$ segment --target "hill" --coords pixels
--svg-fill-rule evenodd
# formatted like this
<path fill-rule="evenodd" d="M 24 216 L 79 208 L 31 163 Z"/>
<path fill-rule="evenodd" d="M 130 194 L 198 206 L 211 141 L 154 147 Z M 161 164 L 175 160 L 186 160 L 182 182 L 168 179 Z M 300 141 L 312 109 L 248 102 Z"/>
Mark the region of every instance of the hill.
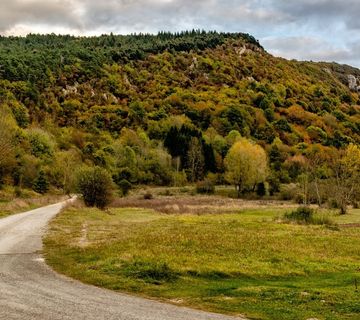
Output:
<path fill-rule="evenodd" d="M 360 70 L 339 64 L 290 61 L 272 56 L 250 35 L 238 33 L 224 33 L 191 31 L 177 34 L 163 33 L 156 35 L 103 36 L 90 38 L 52 35 L 30 35 L 26 37 L 0 37 L 0 82 L 1 124 L 0 159 L 2 183 L 24 187 L 33 187 L 39 177 L 46 177 L 52 187 L 66 188 L 76 167 L 82 164 L 97 165 L 106 168 L 117 182 L 125 179 L 135 183 L 168 185 L 203 179 L 209 173 L 216 173 L 218 182 L 223 182 L 224 159 L 230 147 L 239 135 L 255 141 L 266 149 L 270 162 L 272 182 L 287 183 L 296 180 L 301 173 L 301 159 L 315 152 L 324 157 L 352 143 L 360 144 Z M 190 165 L 191 157 L 200 164 L 196 169 Z"/>

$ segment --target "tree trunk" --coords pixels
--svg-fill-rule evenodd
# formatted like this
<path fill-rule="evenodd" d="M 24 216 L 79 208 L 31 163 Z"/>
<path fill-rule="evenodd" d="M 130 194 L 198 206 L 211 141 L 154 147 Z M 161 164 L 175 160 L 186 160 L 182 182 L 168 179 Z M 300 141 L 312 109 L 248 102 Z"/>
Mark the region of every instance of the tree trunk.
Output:
<path fill-rule="evenodd" d="M 346 204 L 341 204 L 340 209 L 340 213 L 341 215 L 345 215 L 347 212 L 347 208 Z"/>
<path fill-rule="evenodd" d="M 315 185 L 317 197 L 319 207 L 322 207 L 322 203 L 320 194 L 319 190 L 318 183 L 317 179 L 315 179 Z"/>

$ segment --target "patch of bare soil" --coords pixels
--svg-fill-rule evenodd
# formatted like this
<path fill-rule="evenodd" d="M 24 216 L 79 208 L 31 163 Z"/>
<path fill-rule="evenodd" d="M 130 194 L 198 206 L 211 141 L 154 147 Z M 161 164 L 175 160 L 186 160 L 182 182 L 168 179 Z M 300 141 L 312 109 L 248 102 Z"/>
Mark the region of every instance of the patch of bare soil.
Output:
<path fill-rule="evenodd" d="M 360 223 L 349 223 L 347 224 L 342 224 L 338 225 L 341 227 L 348 228 L 360 228 Z"/>

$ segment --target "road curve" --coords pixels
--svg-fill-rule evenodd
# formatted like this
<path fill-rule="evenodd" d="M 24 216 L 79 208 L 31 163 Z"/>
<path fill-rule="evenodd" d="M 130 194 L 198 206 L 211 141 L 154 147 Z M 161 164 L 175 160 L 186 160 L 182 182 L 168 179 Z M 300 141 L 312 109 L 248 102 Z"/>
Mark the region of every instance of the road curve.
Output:
<path fill-rule="evenodd" d="M 46 265 L 40 253 L 42 246 L 42 236 L 48 221 L 60 211 L 64 203 L 61 203 L 0 219 L 0 320 L 19 319 L 23 320 L 31 319 L 38 320 L 47 319 L 52 320 L 79 319 L 96 320 L 104 319 L 129 320 L 211 320 L 241 319 L 184 308 L 118 293 L 83 284 L 79 282 L 57 274 Z"/>

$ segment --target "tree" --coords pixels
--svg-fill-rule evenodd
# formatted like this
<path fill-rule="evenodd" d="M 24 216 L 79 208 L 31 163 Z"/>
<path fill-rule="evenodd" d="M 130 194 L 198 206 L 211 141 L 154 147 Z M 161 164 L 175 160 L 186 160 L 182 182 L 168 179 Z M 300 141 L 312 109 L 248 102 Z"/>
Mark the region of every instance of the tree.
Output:
<path fill-rule="evenodd" d="M 118 182 L 118 185 L 121 191 L 123 196 L 126 196 L 128 194 L 132 187 L 131 183 L 127 180 L 126 179 L 122 179 L 122 180 Z"/>
<path fill-rule="evenodd" d="M 45 131 L 42 129 L 38 128 L 35 128 L 27 130 L 27 133 L 31 148 L 31 154 L 39 158 L 50 158 L 53 156 L 55 145 L 53 138 Z"/>
<path fill-rule="evenodd" d="M 331 190 L 335 198 L 340 209 L 340 214 L 346 214 L 348 205 L 360 199 L 360 189 L 359 185 L 360 177 L 360 147 L 351 143 L 340 156 L 333 163 L 333 167 L 334 175 L 329 184 L 332 186 Z"/>
<path fill-rule="evenodd" d="M 58 179 L 57 183 L 54 184 L 63 189 L 64 194 L 69 195 L 74 191 L 75 186 L 74 175 L 74 171 L 80 166 L 81 160 L 81 156 L 77 150 L 75 148 L 68 150 L 59 152 L 55 154 L 55 167 L 53 171 L 54 178 Z"/>
<path fill-rule="evenodd" d="M 15 163 L 14 140 L 13 142 L 14 136 L 14 132 L 16 127 L 15 122 L 7 108 L 3 106 L 0 106 L 0 185 L 2 180 L 2 176 L 12 168 Z"/>
<path fill-rule="evenodd" d="M 33 190 L 37 192 L 37 193 L 44 194 L 49 190 L 49 183 L 44 171 L 42 170 L 40 170 L 37 177 L 34 182 L 33 185 Z"/>
<path fill-rule="evenodd" d="M 256 192 L 258 196 L 263 197 L 266 195 L 266 186 L 264 182 L 261 182 L 257 184 Z"/>
<path fill-rule="evenodd" d="M 187 153 L 187 159 L 189 171 L 190 179 L 193 183 L 197 180 L 202 178 L 204 173 L 204 160 L 203 149 L 201 144 L 198 138 L 192 137 L 189 145 L 189 149 Z"/>
<path fill-rule="evenodd" d="M 112 196 L 113 182 L 108 172 L 104 169 L 96 166 L 97 167 L 84 167 L 79 170 L 77 174 L 77 188 L 79 192 L 82 196 L 86 206 L 93 207 L 95 206 L 103 210 L 111 201 Z"/>
<path fill-rule="evenodd" d="M 265 181 L 267 176 L 267 159 L 265 151 L 261 146 L 253 144 L 251 141 L 243 138 L 234 144 L 230 149 L 225 159 L 225 164 L 226 170 L 225 177 L 228 182 L 235 185 L 238 192 L 238 198 L 245 189 L 253 188 L 257 184 Z"/>

